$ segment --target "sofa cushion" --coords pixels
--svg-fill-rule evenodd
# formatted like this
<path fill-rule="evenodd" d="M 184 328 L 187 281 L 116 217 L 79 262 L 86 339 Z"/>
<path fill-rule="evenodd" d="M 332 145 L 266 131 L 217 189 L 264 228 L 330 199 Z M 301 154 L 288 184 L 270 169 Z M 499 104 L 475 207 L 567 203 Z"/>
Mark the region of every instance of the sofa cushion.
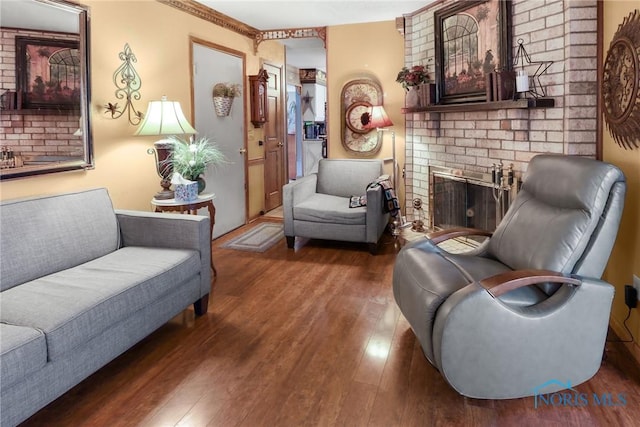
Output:
<path fill-rule="evenodd" d="M 318 193 L 293 206 L 293 212 L 294 220 L 299 221 L 306 221 L 322 223 L 336 223 L 350 225 L 366 225 L 366 206 L 355 208 L 349 208 L 350 201 L 349 197 L 341 197 Z"/>
<path fill-rule="evenodd" d="M 0 304 L 0 321 L 8 323 L 36 328 L 45 332 L 49 360 L 54 360 L 69 352 L 110 327 L 170 292 L 176 284 L 195 277 L 200 268 L 200 254 L 193 250 L 157 248 L 125 247 L 98 259 L 15 287 L 2 293 Z M 195 288 L 193 296 L 194 302 L 200 296 Z"/>
<path fill-rule="evenodd" d="M 2 237 L 0 244 L 0 278 L 0 289 L 4 290 L 49 274 L 81 264 L 116 250 L 119 245 L 119 236 L 118 225 L 111 201 L 105 188 L 51 196 L 28 200 L 17 200 L 3 201 L 1 205 L 0 226 Z"/>
<path fill-rule="evenodd" d="M 10 324 L 0 323 L 0 372 L 2 380 L 2 387 L 5 388 L 26 376 L 42 368 L 47 363 L 47 352 L 45 336 L 41 331 L 30 327 L 18 326 Z"/>

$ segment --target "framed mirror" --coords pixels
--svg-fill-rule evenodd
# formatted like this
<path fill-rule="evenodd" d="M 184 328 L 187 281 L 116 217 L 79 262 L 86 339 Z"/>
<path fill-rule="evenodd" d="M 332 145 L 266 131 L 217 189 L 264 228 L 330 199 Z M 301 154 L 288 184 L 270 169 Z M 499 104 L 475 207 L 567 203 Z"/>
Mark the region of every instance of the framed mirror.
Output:
<path fill-rule="evenodd" d="M 89 23 L 88 8 L 62 0 L 13 0 L 0 2 L 0 30 L 3 34 L 2 42 L 2 52 L 15 52 L 15 58 L 2 58 L 2 64 L 11 64 L 0 68 L 0 130 L 2 137 L 0 156 L 0 179 L 4 180 L 55 172 L 89 169 L 93 167 L 92 138 L 91 133 L 89 67 Z"/>

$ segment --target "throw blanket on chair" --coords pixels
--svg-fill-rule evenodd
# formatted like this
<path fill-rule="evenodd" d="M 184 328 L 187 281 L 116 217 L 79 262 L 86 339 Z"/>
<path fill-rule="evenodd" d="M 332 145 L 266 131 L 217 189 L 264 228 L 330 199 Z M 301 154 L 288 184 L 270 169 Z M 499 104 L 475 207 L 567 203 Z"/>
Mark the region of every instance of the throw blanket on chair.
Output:
<path fill-rule="evenodd" d="M 387 176 L 383 176 L 378 178 L 372 182 L 367 186 L 367 189 L 371 188 L 375 188 L 379 186 L 383 187 L 383 193 L 384 197 L 383 201 L 383 205 L 385 212 L 389 212 L 393 217 L 397 216 L 400 208 L 398 200 L 395 191 L 390 182 Z"/>

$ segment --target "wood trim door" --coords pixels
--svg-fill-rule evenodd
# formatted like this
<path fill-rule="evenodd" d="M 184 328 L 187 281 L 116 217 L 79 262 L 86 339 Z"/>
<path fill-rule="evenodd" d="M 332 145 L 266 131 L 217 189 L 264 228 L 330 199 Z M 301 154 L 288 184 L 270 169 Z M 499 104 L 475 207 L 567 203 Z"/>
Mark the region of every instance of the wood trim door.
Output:
<path fill-rule="evenodd" d="M 284 80 L 284 67 L 265 63 L 263 67 L 269 76 L 267 87 L 268 119 L 264 126 L 265 149 L 264 180 L 265 202 L 265 211 L 269 211 L 282 205 L 282 188 L 285 182 L 286 170 L 286 156 L 285 121 L 283 104 L 285 87 Z"/>

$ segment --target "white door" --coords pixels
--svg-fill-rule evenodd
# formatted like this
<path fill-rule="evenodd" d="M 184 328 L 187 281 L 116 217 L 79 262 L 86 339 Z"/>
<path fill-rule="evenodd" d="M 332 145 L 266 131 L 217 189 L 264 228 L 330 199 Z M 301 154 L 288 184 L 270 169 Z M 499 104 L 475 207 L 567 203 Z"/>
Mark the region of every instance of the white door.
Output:
<path fill-rule="evenodd" d="M 208 167 L 205 173 L 206 188 L 203 193 L 215 193 L 214 203 L 216 208 L 215 224 L 213 238 L 218 237 L 246 223 L 246 210 L 247 202 L 245 152 L 245 119 L 244 54 L 219 50 L 211 46 L 192 41 L 192 65 L 194 120 L 194 126 L 198 133 L 197 137 L 205 136 L 217 144 L 227 157 L 228 164 Z M 214 107 L 212 92 L 215 83 L 240 84 L 243 90 L 241 95 L 233 99 L 231 110 L 228 116 L 217 116 Z"/>

